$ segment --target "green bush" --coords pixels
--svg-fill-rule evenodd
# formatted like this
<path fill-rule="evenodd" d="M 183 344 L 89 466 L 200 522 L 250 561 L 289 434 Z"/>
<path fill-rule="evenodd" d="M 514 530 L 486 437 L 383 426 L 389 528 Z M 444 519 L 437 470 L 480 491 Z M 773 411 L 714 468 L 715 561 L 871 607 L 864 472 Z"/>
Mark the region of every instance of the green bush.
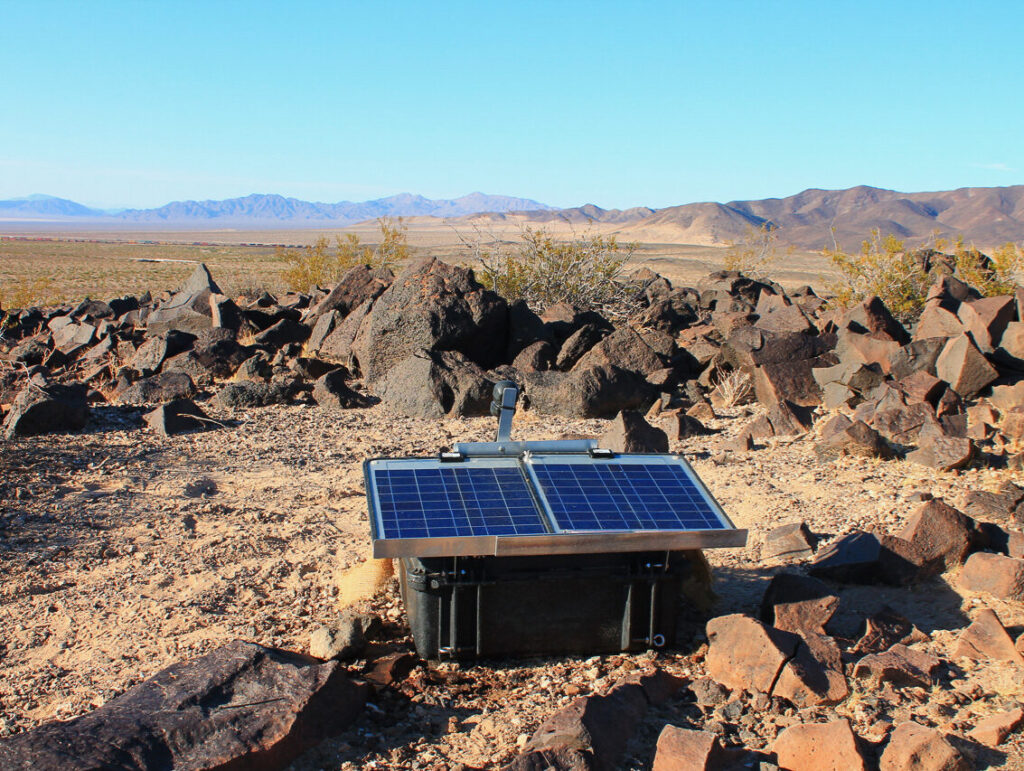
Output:
<path fill-rule="evenodd" d="M 525 300 L 530 307 L 539 312 L 554 304 L 564 302 L 582 309 L 594 309 L 616 317 L 631 312 L 631 291 L 625 276 L 625 269 L 637 246 L 632 243 L 621 244 L 615 237 L 591 234 L 575 235 L 566 240 L 557 238 L 542 228 L 525 227 L 520 233 L 518 242 L 507 242 L 492 236 L 487 240 L 479 230 L 471 240 L 460 234 L 460 238 L 479 267 L 479 278 L 484 285 L 510 301 Z"/>
<path fill-rule="evenodd" d="M 407 240 L 407 227 L 401 218 L 380 217 L 377 221 L 381 236 L 380 242 L 374 246 L 364 245 L 357 234 L 349 233 L 335 236 L 335 249 L 331 252 L 329 239 L 325 236 L 320 236 L 313 245 L 296 249 L 278 248 L 275 257 L 286 265 L 282 270 L 282 277 L 288 287 L 295 291 L 307 292 L 317 286 L 325 286 L 336 283 L 349 269 L 358 265 L 366 265 L 379 268 L 390 267 L 405 260 L 410 255 Z"/>
<path fill-rule="evenodd" d="M 922 263 L 904 248 L 904 242 L 892 234 L 882 237 L 879 229 L 874 229 L 870 238 L 863 241 L 860 254 L 849 254 L 837 247 L 823 250 L 839 273 L 839 278 L 828 286 L 834 296 L 832 303 L 839 307 L 849 307 L 877 295 L 895 316 L 905 321 L 914 318 L 924 306 L 931 280 Z"/>
<path fill-rule="evenodd" d="M 779 245 L 778 227 L 772 223 L 767 222 L 758 227 L 747 227 L 744 238 L 739 241 L 730 241 L 724 262 L 724 269 L 738 271 L 751 278 L 760 279 L 766 278 L 780 257 L 788 255 L 792 252 L 792 246 L 784 249 Z"/>

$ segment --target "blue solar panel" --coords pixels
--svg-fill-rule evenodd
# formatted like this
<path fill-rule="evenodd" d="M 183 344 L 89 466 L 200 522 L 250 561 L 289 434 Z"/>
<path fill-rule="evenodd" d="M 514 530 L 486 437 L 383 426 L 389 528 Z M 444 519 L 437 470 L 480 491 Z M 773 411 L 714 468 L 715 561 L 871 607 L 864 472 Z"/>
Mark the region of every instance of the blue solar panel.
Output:
<path fill-rule="evenodd" d="M 388 461 L 371 469 L 379 509 L 380 536 L 389 539 L 514 535 L 534 535 L 548 532 L 521 471 L 513 460 L 506 465 L 465 463 L 456 465 L 434 464 L 428 461 Z"/>
<path fill-rule="evenodd" d="M 728 527 L 710 500 L 682 464 L 654 460 L 633 462 L 595 461 L 588 459 L 538 459 L 529 461 L 539 489 L 551 512 L 554 522 L 561 531 L 602 531 L 607 532 L 661 530 L 706 530 L 723 529 Z"/>

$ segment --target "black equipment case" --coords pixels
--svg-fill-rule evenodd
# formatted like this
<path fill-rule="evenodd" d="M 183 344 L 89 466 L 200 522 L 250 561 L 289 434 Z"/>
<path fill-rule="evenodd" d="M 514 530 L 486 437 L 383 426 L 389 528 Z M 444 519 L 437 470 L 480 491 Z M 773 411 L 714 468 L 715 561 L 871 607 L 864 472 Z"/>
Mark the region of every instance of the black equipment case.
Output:
<path fill-rule="evenodd" d="M 398 560 L 402 596 L 418 654 L 423 658 L 469 659 L 473 658 L 553 654 L 586 655 L 673 646 L 682 583 L 691 569 L 688 552 L 628 552 L 610 553 L 493 557 L 405 557 Z"/>

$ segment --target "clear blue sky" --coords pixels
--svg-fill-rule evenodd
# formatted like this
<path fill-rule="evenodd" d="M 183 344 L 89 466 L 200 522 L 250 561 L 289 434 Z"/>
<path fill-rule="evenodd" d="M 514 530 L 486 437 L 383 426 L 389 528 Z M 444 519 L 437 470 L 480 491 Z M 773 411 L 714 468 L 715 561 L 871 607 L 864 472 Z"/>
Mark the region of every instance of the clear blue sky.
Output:
<path fill-rule="evenodd" d="M 359 200 L 407 191 L 450 198 L 475 190 L 534 198 L 554 205 L 651 206 L 789 195 L 809 187 L 841 188 L 863 183 L 909 191 L 1024 183 L 1024 4 L 1012 2 L 602 2 L 244 2 L 57 2 L 0 0 L 0 198 L 42 192 L 103 206 L 153 206 L 184 198 L 222 198 L 266 191 L 320 201 Z"/>

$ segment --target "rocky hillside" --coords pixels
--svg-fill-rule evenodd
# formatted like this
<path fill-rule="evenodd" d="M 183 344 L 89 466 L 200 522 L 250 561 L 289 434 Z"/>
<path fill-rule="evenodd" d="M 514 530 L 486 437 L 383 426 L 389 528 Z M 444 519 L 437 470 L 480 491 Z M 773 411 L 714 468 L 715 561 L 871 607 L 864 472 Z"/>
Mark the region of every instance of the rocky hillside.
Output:
<path fill-rule="evenodd" d="M 809 287 L 793 293 L 734 273 L 713 273 L 696 287 L 677 287 L 647 270 L 631 277 L 637 312 L 627 323 L 561 304 L 536 313 L 486 290 L 464 269 L 426 259 L 395 274 L 356 267 L 329 291 L 308 295 L 226 297 L 202 265 L 176 292 L 8 312 L 0 387 L 4 429 L 0 546 L 11 569 L 3 583 L 2 626 L 15 631 L 0 645 L 1 767 L 62 768 L 68 747 L 88 765 L 221 767 L 294 768 L 745 768 L 908 768 L 922 756 L 938 768 L 1020 767 L 1024 650 L 1024 372 L 1024 291 L 987 299 L 951 276 L 938 276 L 920 320 L 906 328 L 875 298 L 846 311 L 829 311 Z M 380 454 L 423 454 L 494 430 L 487 413 L 493 383 L 506 377 L 523 384 L 525 409 L 520 430 L 547 437 L 588 433 L 615 451 L 684 451 L 738 524 L 752 531 L 748 549 L 708 553 L 719 603 L 698 582 L 687 595 L 677 650 L 470 666 L 417 660 L 393 585 L 383 577 L 342 616 L 329 554 L 346 567 L 359 563 L 366 537 L 359 462 Z"/>

